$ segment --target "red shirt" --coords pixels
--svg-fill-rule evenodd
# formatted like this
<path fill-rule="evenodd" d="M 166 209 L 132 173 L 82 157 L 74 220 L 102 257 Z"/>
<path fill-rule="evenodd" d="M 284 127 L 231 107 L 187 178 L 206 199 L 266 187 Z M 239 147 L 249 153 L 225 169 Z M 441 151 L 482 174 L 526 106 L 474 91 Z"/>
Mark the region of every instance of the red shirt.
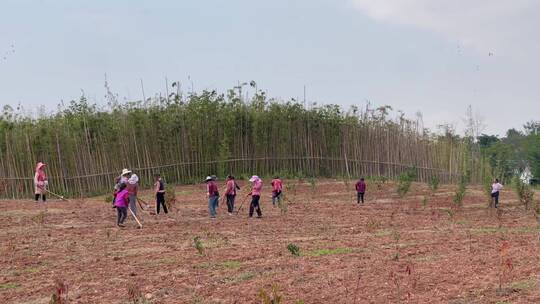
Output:
<path fill-rule="evenodd" d="M 129 193 L 131 195 L 137 195 L 138 191 L 138 183 L 132 184 L 128 182 L 126 185 L 127 186 L 126 189 Z"/>
<path fill-rule="evenodd" d="M 218 187 L 215 181 L 209 181 L 207 184 L 208 196 L 211 197 L 218 196 Z"/>
<path fill-rule="evenodd" d="M 282 190 L 282 184 L 283 184 L 281 180 L 279 179 L 273 179 L 271 183 L 271 184 L 273 188 L 273 192 L 276 193 L 281 192 Z"/>
<path fill-rule="evenodd" d="M 363 181 L 358 181 L 355 186 L 357 192 L 362 193 L 364 193 L 366 189 L 366 183 Z"/>

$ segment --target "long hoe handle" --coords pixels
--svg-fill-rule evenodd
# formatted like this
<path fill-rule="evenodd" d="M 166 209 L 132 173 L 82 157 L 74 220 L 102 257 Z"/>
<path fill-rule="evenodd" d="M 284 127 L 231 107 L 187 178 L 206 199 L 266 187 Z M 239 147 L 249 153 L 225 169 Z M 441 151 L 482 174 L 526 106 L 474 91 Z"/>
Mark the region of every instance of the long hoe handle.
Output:
<path fill-rule="evenodd" d="M 138 227 L 142 229 L 142 227 L 143 227 L 139 220 L 130 207 L 128 207 L 129 210 L 131 214 L 134 218 L 138 224 L 140 226 Z"/>
<path fill-rule="evenodd" d="M 46 192 L 60 199 L 65 201 L 69 201 L 69 200 L 60 195 L 57 194 L 52 192 L 47 189 L 42 189 Z"/>
<path fill-rule="evenodd" d="M 239 208 L 237 209 L 236 214 L 239 214 L 240 210 L 241 210 L 243 205 L 246 201 L 248 197 L 244 198 L 244 199 L 241 204 Z"/>

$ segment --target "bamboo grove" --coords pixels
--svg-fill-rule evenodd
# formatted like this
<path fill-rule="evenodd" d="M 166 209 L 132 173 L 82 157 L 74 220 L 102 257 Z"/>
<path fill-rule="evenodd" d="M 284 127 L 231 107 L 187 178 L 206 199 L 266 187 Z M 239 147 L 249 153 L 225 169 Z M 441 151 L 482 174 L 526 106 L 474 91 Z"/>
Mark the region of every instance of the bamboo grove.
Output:
<path fill-rule="evenodd" d="M 269 99 L 260 91 L 247 101 L 232 89 L 226 95 L 207 91 L 185 97 L 179 94 L 122 104 L 113 100 L 105 110 L 92 105 L 83 97 L 60 109 L 57 113 L 34 119 L 17 115 L 7 106 L 0 118 L 0 197 L 15 198 L 29 197 L 33 190 L 32 181 L 34 166 L 37 161 L 47 162 L 51 191 L 76 197 L 106 193 L 122 168 L 131 168 L 140 176 L 143 185 L 150 185 L 153 174 L 159 172 L 170 183 L 193 183 L 202 181 L 204 175 L 215 174 L 222 178 L 230 172 L 240 178 L 253 174 L 264 176 L 278 174 L 284 177 L 336 177 L 383 176 L 394 178 L 408 168 L 416 168 L 418 181 L 426 181 L 436 175 L 441 182 L 455 182 L 467 169 L 472 181 L 480 181 L 485 170 L 482 159 L 475 158 L 466 142 L 452 134 L 435 136 L 423 131 L 417 122 L 400 117 L 392 119 L 388 118 L 388 107 L 360 111 L 354 107 L 347 111 L 336 105 L 315 106 L 307 108 L 295 101 L 283 102 Z"/>

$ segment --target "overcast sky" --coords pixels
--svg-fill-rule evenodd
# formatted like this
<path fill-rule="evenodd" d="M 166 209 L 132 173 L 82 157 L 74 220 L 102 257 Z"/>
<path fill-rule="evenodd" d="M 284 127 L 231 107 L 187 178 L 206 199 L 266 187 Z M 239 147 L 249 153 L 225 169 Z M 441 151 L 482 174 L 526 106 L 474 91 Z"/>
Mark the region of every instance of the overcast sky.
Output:
<path fill-rule="evenodd" d="M 510 127 L 520 128 L 526 121 L 540 118 L 540 0 L 275 0 L 271 1 L 227 0 L 156 0 L 152 1 L 132 0 L 0 0 L 0 105 L 21 103 L 28 110 L 42 104 L 52 112 L 60 101 L 79 98 L 82 89 L 91 101 L 103 103 L 105 93 L 104 80 L 106 73 L 112 91 L 128 99 L 142 99 L 139 79 L 143 79 L 146 96 L 165 91 L 165 77 L 191 89 L 190 77 L 196 90 L 213 89 L 223 91 L 241 81 L 254 80 L 272 96 L 284 99 L 302 97 L 305 84 L 309 101 L 363 106 L 368 100 L 377 105 L 390 105 L 412 117 L 419 111 L 423 113 L 426 126 L 433 128 L 440 123 L 454 123 L 459 131 L 463 128 L 462 119 L 469 104 L 483 118 L 486 125 L 485 132 L 502 134 Z"/>

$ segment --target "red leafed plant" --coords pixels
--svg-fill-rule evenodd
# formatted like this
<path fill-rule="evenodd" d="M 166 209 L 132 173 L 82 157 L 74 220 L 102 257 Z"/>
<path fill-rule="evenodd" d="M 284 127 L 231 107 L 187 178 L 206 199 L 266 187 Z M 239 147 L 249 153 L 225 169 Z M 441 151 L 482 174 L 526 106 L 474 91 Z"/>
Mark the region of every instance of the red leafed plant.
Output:
<path fill-rule="evenodd" d="M 499 281 L 499 291 L 503 290 L 502 289 L 503 284 L 508 280 L 513 268 L 512 258 L 508 257 L 508 252 L 510 248 L 510 244 L 507 241 L 503 242 L 499 251 L 500 262 Z"/>
<path fill-rule="evenodd" d="M 67 304 L 68 302 L 68 285 L 61 279 L 56 277 L 55 282 L 55 287 L 54 292 L 49 303 L 52 304 Z"/>

